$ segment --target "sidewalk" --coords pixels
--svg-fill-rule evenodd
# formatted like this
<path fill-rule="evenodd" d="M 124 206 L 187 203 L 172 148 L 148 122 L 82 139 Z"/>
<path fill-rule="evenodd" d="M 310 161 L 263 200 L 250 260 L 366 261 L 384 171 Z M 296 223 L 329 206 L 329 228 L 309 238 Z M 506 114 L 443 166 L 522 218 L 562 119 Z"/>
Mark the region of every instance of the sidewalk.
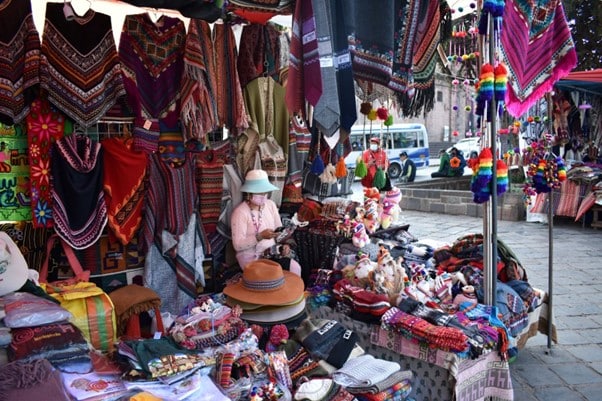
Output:
<path fill-rule="evenodd" d="M 552 305 L 559 342 L 549 350 L 547 336 L 540 334 L 530 339 L 510 367 L 516 401 L 588 401 L 602 400 L 602 280 L 602 230 L 582 228 L 580 224 L 556 217 L 552 231 L 553 267 Z M 529 281 L 532 286 L 548 291 L 549 228 L 547 224 L 521 222 L 497 221 L 497 235 L 517 256 L 527 271 Z M 410 224 L 409 231 L 420 240 L 427 239 L 449 243 L 466 233 L 483 233 L 483 220 L 478 218 L 407 211 L 402 211 L 402 222 Z"/>

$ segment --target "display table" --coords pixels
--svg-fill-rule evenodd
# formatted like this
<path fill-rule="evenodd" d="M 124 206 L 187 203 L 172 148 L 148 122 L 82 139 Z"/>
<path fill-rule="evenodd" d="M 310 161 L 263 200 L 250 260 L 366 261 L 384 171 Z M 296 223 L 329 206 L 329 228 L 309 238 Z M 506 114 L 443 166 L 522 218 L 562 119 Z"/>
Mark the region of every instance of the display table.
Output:
<path fill-rule="evenodd" d="M 513 401 L 514 394 L 508 362 L 501 360 L 497 352 L 490 352 L 477 359 L 463 358 L 454 353 L 432 348 L 427 345 L 412 341 L 394 332 L 383 329 L 378 325 L 370 325 L 356 320 L 329 307 L 322 306 L 309 312 L 312 317 L 336 320 L 359 335 L 359 343 L 365 351 L 378 358 L 399 362 L 402 370 L 411 370 L 414 374 L 412 396 L 418 401 L 475 401 L 484 400 L 490 397 L 500 401 Z M 527 339 L 542 330 L 542 317 L 546 314 L 545 303 L 530 314 L 530 322 L 519 338 L 519 346 L 525 344 Z"/>

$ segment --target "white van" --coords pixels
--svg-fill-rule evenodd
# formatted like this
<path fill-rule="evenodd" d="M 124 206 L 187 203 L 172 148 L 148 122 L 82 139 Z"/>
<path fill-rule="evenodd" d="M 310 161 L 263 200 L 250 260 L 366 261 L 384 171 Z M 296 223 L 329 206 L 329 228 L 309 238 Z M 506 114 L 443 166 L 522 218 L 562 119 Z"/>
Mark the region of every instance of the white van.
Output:
<path fill-rule="evenodd" d="M 345 162 L 348 167 L 355 168 L 358 159 L 369 144 L 370 136 L 377 136 L 381 138 L 381 147 L 386 150 L 389 161 L 389 165 L 388 174 L 391 179 L 395 179 L 399 177 L 401 173 L 400 153 L 403 151 L 407 152 L 409 158 L 414 161 L 416 167 L 425 167 L 429 165 L 429 144 L 427 130 L 423 124 L 415 124 L 395 124 L 388 127 L 382 125 L 382 127 L 373 127 L 371 134 L 369 124 L 359 126 L 355 125 L 351 128 L 350 137 L 350 141 L 352 148 L 352 152 L 345 158 Z"/>

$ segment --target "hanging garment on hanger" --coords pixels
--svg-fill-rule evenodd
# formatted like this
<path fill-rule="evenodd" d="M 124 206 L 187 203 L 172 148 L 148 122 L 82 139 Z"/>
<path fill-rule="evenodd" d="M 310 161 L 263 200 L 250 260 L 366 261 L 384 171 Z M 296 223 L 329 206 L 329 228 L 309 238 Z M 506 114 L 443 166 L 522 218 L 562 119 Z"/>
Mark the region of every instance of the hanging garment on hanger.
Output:
<path fill-rule="evenodd" d="M 9 125 L 21 122 L 28 113 L 30 104 L 34 99 L 39 80 L 40 42 L 39 36 L 33 20 L 31 2 L 24 2 L 17 0 L 4 0 L 0 5 L 0 50 L 0 78 L 3 88 L 0 94 L 0 122 Z"/>
<path fill-rule="evenodd" d="M 427 6 L 427 0 L 421 0 L 402 2 L 394 0 L 383 1 L 378 7 L 374 7 L 373 2 L 368 0 L 360 0 L 353 2 L 344 2 L 344 20 L 348 25 L 349 32 L 353 32 L 349 39 L 352 51 L 352 66 L 355 79 L 359 79 L 381 85 L 392 90 L 397 93 L 403 93 L 411 89 L 414 81 L 412 70 L 413 64 L 413 51 L 419 22 L 420 10 Z"/>
<path fill-rule="evenodd" d="M 68 21 L 64 16 L 62 3 L 48 3 L 42 43 L 40 72 L 41 80 L 41 87 L 47 91 L 49 101 L 68 116 L 83 127 L 89 127 L 97 122 L 125 93 L 119 60 L 112 31 L 110 16 L 89 9 L 83 17 L 75 15 L 73 19 Z"/>
<path fill-rule="evenodd" d="M 184 24 L 180 19 L 163 15 L 156 24 L 151 21 L 148 13 L 126 15 L 120 39 L 119 54 L 123 68 L 124 81 L 129 103 L 132 107 L 136 116 L 143 119 L 157 119 L 166 117 L 171 111 L 179 115 L 180 86 L 183 69 L 183 57 L 186 32 Z"/>
<path fill-rule="evenodd" d="M 286 34 L 275 28 L 274 24 L 259 25 L 261 24 L 250 24 L 243 26 L 241 34 L 238 53 L 237 66 L 241 87 L 244 88 L 247 83 L 260 76 L 269 76 L 276 79 L 280 70 L 289 64 L 282 65 L 281 57 L 280 38 Z"/>
<path fill-rule="evenodd" d="M 147 162 L 147 154 L 143 152 L 134 150 L 131 138 L 111 137 L 100 141 L 104 151 L 104 158 L 103 185 L 107 207 L 108 221 L 110 232 L 123 245 L 129 244 L 137 233 L 141 223 L 146 189 L 145 179 Z"/>
<path fill-rule="evenodd" d="M 213 27 L 213 45 L 214 53 L 213 60 L 215 67 L 215 76 L 216 100 L 219 118 L 219 126 L 225 126 L 235 138 L 240 132 L 244 131 L 249 125 L 237 69 L 237 53 L 236 42 L 232 27 L 228 24 L 215 24 Z"/>
<path fill-rule="evenodd" d="M 140 247 L 145 256 L 145 283 L 160 295 L 163 307 L 167 310 L 180 310 L 196 296 L 196 281 L 205 285 L 202 267 L 202 259 L 211 252 L 196 212 L 198 197 L 195 185 L 195 156 L 188 151 L 183 165 L 174 167 L 163 159 L 159 153 L 149 155 L 147 200 L 141 228 Z"/>
<path fill-rule="evenodd" d="M 49 228 L 53 226 L 51 189 L 50 180 L 51 169 L 50 160 L 50 151 L 53 143 L 64 136 L 65 116 L 56 109 L 52 109 L 49 102 L 45 99 L 36 99 L 31 104 L 30 111 L 26 118 L 29 155 L 32 225 L 37 228 Z"/>
<path fill-rule="evenodd" d="M 197 19 L 192 19 L 189 24 L 184 51 L 184 73 L 182 78 L 181 103 L 181 118 L 185 140 L 197 139 L 204 143 L 207 133 L 214 131 L 218 125 L 218 118 L 215 97 L 215 89 L 212 77 L 215 73 L 212 56 L 211 28 L 207 22 Z"/>
<path fill-rule="evenodd" d="M 65 137 L 55 142 L 51 153 L 52 177 L 52 190 L 54 229 L 59 236 L 75 249 L 84 249 L 95 243 L 100 237 L 107 222 L 107 210 L 103 188 L 103 151 L 100 144 L 81 134 L 74 134 Z"/>
<path fill-rule="evenodd" d="M 123 0 L 127 3 L 140 7 L 146 7 L 158 9 L 166 9 L 177 10 L 185 17 L 193 19 L 201 19 L 210 22 L 214 22 L 222 16 L 224 1 L 184 0 Z"/>

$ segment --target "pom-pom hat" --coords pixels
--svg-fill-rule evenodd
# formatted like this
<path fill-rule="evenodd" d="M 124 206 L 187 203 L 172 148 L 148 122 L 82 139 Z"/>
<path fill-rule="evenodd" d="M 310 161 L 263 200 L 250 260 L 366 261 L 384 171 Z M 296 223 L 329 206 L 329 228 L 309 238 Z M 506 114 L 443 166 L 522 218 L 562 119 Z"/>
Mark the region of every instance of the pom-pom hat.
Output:
<path fill-rule="evenodd" d="M 6 232 L 0 232 L 0 297 L 20 289 L 26 283 L 28 276 L 28 268 L 27 263 L 18 247 Z"/>
<path fill-rule="evenodd" d="M 264 305 L 280 305 L 289 304 L 298 299 L 303 294 L 304 288 L 303 280 L 295 274 L 288 271 L 283 271 L 282 267 L 277 263 L 268 259 L 259 259 L 249 263 L 245 268 L 242 275 L 242 279 L 236 283 L 228 285 L 224 288 L 223 293 L 231 298 L 245 302 Z"/>
<path fill-rule="evenodd" d="M 267 173 L 263 170 L 256 169 L 254 170 L 250 170 L 246 175 L 244 184 L 242 185 L 240 189 L 242 192 L 253 193 L 265 193 L 280 189 L 269 182 Z"/>

